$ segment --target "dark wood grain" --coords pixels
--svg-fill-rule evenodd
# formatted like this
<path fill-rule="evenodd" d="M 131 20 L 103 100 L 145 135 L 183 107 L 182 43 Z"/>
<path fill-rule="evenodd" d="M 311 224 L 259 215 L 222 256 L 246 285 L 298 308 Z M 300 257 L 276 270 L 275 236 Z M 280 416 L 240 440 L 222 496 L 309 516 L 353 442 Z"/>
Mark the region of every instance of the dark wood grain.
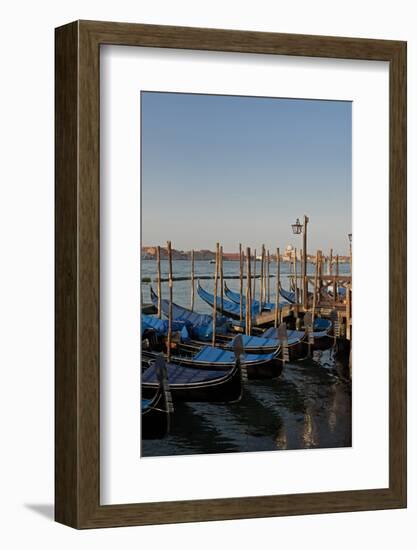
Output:
<path fill-rule="evenodd" d="M 78 525 L 77 509 L 79 500 L 77 491 L 78 479 L 77 449 L 80 444 L 77 431 L 78 392 L 77 351 L 77 242 L 78 238 L 77 217 L 77 189 L 78 185 L 77 162 L 77 137 L 78 69 L 77 56 L 78 24 L 74 23 L 65 27 L 65 32 L 56 32 L 55 73 L 56 82 L 55 93 L 55 171 L 56 175 L 55 188 L 55 516 L 56 520 L 69 525 Z"/>
<path fill-rule="evenodd" d="M 397 508 L 406 507 L 406 43 L 392 41 L 161 26 L 79 21 L 56 29 L 56 520 L 76 528 L 86 528 L 183 522 Z M 99 266 L 99 137 L 99 52 L 101 44 L 109 44 L 315 57 L 388 61 L 390 65 L 390 265 L 389 391 L 390 397 L 389 487 L 385 489 L 190 501 L 101 506 L 99 497 L 100 477 L 99 433 L 100 405 L 99 309 L 100 295 Z"/>

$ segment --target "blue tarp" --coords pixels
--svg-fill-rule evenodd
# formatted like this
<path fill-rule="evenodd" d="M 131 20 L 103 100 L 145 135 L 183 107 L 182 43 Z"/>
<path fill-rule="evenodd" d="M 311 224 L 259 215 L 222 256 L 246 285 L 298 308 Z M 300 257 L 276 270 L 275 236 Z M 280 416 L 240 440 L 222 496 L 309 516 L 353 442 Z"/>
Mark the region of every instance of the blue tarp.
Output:
<path fill-rule="evenodd" d="M 141 322 L 142 336 L 145 329 L 151 329 L 155 330 L 158 334 L 163 336 L 167 335 L 168 331 L 168 320 L 163 320 L 153 316 L 147 315 L 142 314 L 141 318 Z M 181 339 L 185 342 L 189 340 L 189 335 L 185 323 L 181 321 L 172 321 L 172 332 L 181 332 Z"/>
<path fill-rule="evenodd" d="M 225 284 L 225 295 L 233 302 L 240 306 L 240 294 L 230 289 Z M 262 310 L 266 310 L 271 311 L 275 310 L 275 303 L 271 302 L 264 302 Z M 259 300 L 253 299 L 252 301 L 252 305 L 259 314 L 261 306 Z M 242 302 L 243 306 L 246 306 L 246 296 L 242 296 Z M 279 308 L 281 309 L 288 302 L 279 302 Z"/>
<path fill-rule="evenodd" d="M 234 352 L 210 346 L 205 346 L 193 357 L 193 361 L 197 362 L 212 363 L 233 363 L 236 361 Z M 243 363 L 248 364 L 259 361 L 266 362 L 273 359 L 276 353 L 270 354 L 243 354 Z"/>
<path fill-rule="evenodd" d="M 283 298 L 289 302 L 293 304 L 296 302 L 296 296 L 295 292 L 289 291 L 286 290 L 281 287 L 280 288 L 280 293 Z"/>
<path fill-rule="evenodd" d="M 326 336 L 330 330 L 333 323 L 329 320 L 318 318 L 314 322 L 314 330 L 313 334 L 314 338 L 318 338 Z M 302 340 L 306 334 L 304 331 L 290 330 L 288 332 L 288 344 L 290 345 Z M 271 327 L 265 331 L 262 335 L 263 338 L 278 338 L 278 328 Z"/>
<path fill-rule="evenodd" d="M 243 345 L 245 350 L 249 350 L 251 348 L 260 348 L 264 347 L 269 348 L 273 348 L 277 349 L 281 343 L 278 339 L 272 338 L 271 339 L 260 337 L 255 336 L 241 335 Z M 226 347 L 233 349 L 234 344 L 232 340 Z"/>
<path fill-rule="evenodd" d="M 141 409 L 142 411 L 147 409 L 151 403 L 152 401 L 152 399 L 148 399 L 142 398 L 141 401 Z"/>
<path fill-rule="evenodd" d="M 223 314 L 228 315 L 234 316 L 239 319 L 240 315 L 240 305 L 223 298 Z M 209 293 L 205 290 L 198 284 L 197 291 L 200 297 L 207 303 L 212 307 L 214 303 L 214 295 Z M 218 296 L 216 302 L 216 309 L 221 310 L 222 303 L 221 302 L 221 297 Z M 252 306 L 252 316 L 255 316 L 259 314 L 259 305 L 257 310 L 256 307 Z M 246 306 L 242 306 L 242 315 L 244 318 L 246 310 Z"/>
<path fill-rule="evenodd" d="M 213 319 L 211 315 L 201 314 L 187 309 L 174 303 L 173 302 L 172 307 L 173 320 L 184 322 L 190 335 L 195 339 L 205 341 L 209 341 L 212 339 L 213 331 Z M 216 334 L 227 334 L 231 327 L 230 320 L 222 316 L 216 316 Z M 161 299 L 161 309 L 164 315 L 168 317 L 169 311 L 169 301 L 165 299 Z M 151 287 L 151 299 L 156 308 L 158 304 L 158 297 Z"/>

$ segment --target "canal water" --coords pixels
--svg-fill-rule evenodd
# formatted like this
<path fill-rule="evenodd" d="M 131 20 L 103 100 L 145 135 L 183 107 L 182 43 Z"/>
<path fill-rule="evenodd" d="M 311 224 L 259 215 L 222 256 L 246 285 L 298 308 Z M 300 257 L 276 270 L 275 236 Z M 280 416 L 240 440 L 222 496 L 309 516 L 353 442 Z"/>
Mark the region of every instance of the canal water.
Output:
<path fill-rule="evenodd" d="M 286 364 L 281 377 L 271 380 L 248 381 L 241 402 L 230 404 L 193 403 L 176 404 L 170 434 L 163 439 L 142 441 L 141 456 L 157 456 L 281 450 L 319 448 L 350 447 L 352 442 L 351 423 L 351 385 L 348 375 L 348 365 L 341 362 L 332 349 L 320 352 L 315 352 L 313 358 Z M 190 281 L 175 281 L 174 286 L 174 301 L 186 307 L 190 306 Z M 207 261 L 195 261 L 195 275 L 212 275 L 214 267 Z M 174 275 L 180 277 L 189 275 L 190 265 L 188 261 L 174 261 Z M 142 260 L 142 277 L 155 278 L 155 261 Z M 224 262 L 225 278 L 239 274 L 239 262 Z M 195 311 L 210 313 L 210 308 L 195 294 Z M 282 286 L 287 287 L 288 264 L 281 264 Z M 142 283 L 143 302 L 149 302 L 149 284 Z M 229 279 L 226 284 L 234 290 L 239 290 L 239 280 Z M 202 286 L 212 292 L 213 284 L 212 280 L 202 280 Z M 271 278 L 270 285 L 271 289 L 270 300 L 274 299 L 275 278 Z M 349 265 L 340 264 L 340 274 L 348 273 Z M 162 261 L 162 276 L 167 274 L 168 262 Z M 162 284 L 162 296 L 168 297 L 167 283 Z M 314 266 L 309 266 L 310 273 L 314 270 Z"/>

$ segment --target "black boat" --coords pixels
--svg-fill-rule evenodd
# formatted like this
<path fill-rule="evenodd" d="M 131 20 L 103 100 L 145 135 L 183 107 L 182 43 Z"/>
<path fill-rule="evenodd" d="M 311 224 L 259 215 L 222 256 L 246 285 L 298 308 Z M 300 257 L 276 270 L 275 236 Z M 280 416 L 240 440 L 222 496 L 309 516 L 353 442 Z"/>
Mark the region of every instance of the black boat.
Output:
<path fill-rule="evenodd" d="M 156 384 L 146 396 L 142 391 L 141 402 L 141 435 L 142 439 L 156 439 L 164 437 L 170 431 L 170 422 L 173 411 L 172 401 L 168 384 L 166 367 L 164 358 L 161 355 L 155 358 L 155 366 Z"/>
<path fill-rule="evenodd" d="M 168 384 L 174 402 L 213 402 L 222 403 L 239 401 L 242 394 L 243 383 L 247 380 L 246 368 L 240 357 L 239 349 L 242 343 L 236 342 L 234 351 L 235 355 L 234 366 L 224 371 L 203 369 L 171 363 L 166 364 Z M 147 362 L 148 366 L 142 373 L 142 393 L 145 397 L 155 391 L 158 386 L 157 368 L 154 361 L 145 358 L 142 362 Z"/>
<path fill-rule="evenodd" d="M 227 299 L 228 298 L 223 297 L 223 301 L 220 296 L 216 296 L 216 310 L 219 314 L 232 318 L 230 319 L 240 320 L 240 305 Z M 197 283 L 197 292 L 201 299 L 205 302 L 210 306 L 213 307 L 214 303 L 214 295 L 208 292 L 200 286 L 200 280 Z M 259 305 L 257 308 L 255 303 L 256 306 L 252 305 L 251 310 L 252 318 L 255 318 L 259 313 Z M 246 305 L 242 305 L 242 315 L 245 319 L 246 311 Z"/>
<path fill-rule="evenodd" d="M 173 348 L 171 352 L 170 362 L 179 365 L 214 371 L 228 371 L 235 365 L 235 357 L 233 351 L 206 345 L 186 344 L 179 342 L 173 342 Z M 282 360 L 278 357 L 280 349 L 275 352 L 270 354 L 253 354 L 245 353 L 242 357 L 247 373 L 249 379 L 271 378 L 278 377 L 282 371 Z M 151 340 L 148 338 L 142 342 L 142 360 L 146 361 L 156 357 L 161 351 L 164 352 L 166 358 L 166 347 L 165 338 L 159 337 L 157 346 L 150 344 Z"/>
<path fill-rule="evenodd" d="M 266 336 L 260 331 L 258 335 L 248 335 L 240 333 L 230 329 L 230 332 L 216 334 L 216 347 L 229 350 L 233 347 L 233 341 L 239 333 L 243 339 L 243 345 L 246 353 L 253 354 L 273 354 L 277 352 L 282 344 L 281 340 L 276 336 L 270 338 Z M 212 321 L 208 327 L 197 326 L 193 325 L 189 322 L 184 323 L 176 319 L 174 313 L 173 332 L 181 332 L 181 342 L 199 346 L 206 346 L 212 339 Z M 142 332 L 145 336 L 146 331 L 153 330 L 163 337 L 167 335 L 168 322 L 151 316 L 142 315 Z M 286 344 L 290 347 L 295 347 L 304 337 L 304 333 L 297 331 L 289 331 Z M 169 304 L 167 300 L 161 300 L 162 312 L 167 316 Z M 180 306 L 176 305 L 175 310 L 186 310 Z"/>
<path fill-rule="evenodd" d="M 262 311 L 274 311 L 276 308 L 276 303 L 266 301 L 261 304 L 260 300 L 252 299 L 252 305 L 255 310 L 259 313 Z M 224 289 L 226 297 L 231 301 L 240 306 L 240 293 L 232 290 L 228 287 L 226 282 L 224 282 Z M 278 306 L 280 310 L 289 303 L 286 300 L 285 302 L 279 302 Z M 246 297 L 242 295 L 242 305 L 246 306 Z"/>

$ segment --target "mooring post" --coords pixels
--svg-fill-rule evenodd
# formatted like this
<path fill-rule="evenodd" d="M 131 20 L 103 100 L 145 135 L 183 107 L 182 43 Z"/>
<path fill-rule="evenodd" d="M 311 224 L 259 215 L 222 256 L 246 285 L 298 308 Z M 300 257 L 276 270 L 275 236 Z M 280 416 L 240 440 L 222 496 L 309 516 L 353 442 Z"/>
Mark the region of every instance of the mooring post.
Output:
<path fill-rule="evenodd" d="M 316 310 L 318 285 L 319 267 L 320 255 L 320 251 L 318 250 L 317 249 L 316 256 L 315 274 L 314 281 L 313 303 L 312 306 L 312 322 L 314 328 L 315 310 Z"/>
<path fill-rule="evenodd" d="M 218 284 L 219 256 L 219 243 L 216 243 L 216 254 L 215 263 L 214 284 L 214 288 L 213 292 L 214 296 L 213 307 L 213 326 L 212 345 L 215 346 L 216 340 L 216 332 L 217 310 L 217 288 Z"/>
<path fill-rule="evenodd" d="M 336 286 L 334 290 L 335 294 L 335 299 L 338 300 L 338 288 L 339 284 L 338 280 L 339 274 L 339 255 L 336 255 L 336 278 L 337 276 L 336 282 Z"/>
<path fill-rule="evenodd" d="M 194 248 L 191 252 L 191 311 L 193 311 L 194 307 L 194 295 L 195 297 L 194 291 L 195 293 L 194 284 Z"/>
<path fill-rule="evenodd" d="M 276 289 L 275 306 L 274 327 L 276 328 L 278 327 L 278 323 L 280 323 L 279 312 L 279 299 L 280 277 L 280 250 L 278 247 L 276 250 L 277 259 L 276 257 Z"/>
<path fill-rule="evenodd" d="M 243 260 L 242 253 L 243 255 L 242 249 L 242 245 L 243 244 L 239 243 L 239 254 L 240 274 L 239 280 L 240 288 L 240 293 L 239 291 L 240 297 L 240 322 L 242 322 L 243 316 L 242 317 L 243 305 Z"/>
<path fill-rule="evenodd" d="M 308 307 L 308 289 L 307 268 L 308 255 L 307 244 L 307 239 L 309 218 L 304 214 L 303 248 L 303 306 L 306 311 Z"/>
<path fill-rule="evenodd" d="M 161 316 L 161 264 L 161 250 L 160 246 L 157 246 L 157 291 L 158 295 L 157 306 L 157 311 L 158 317 L 160 320 Z"/>
<path fill-rule="evenodd" d="M 246 334 L 250 335 L 251 331 L 251 318 L 250 320 L 251 314 L 251 252 L 249 247 L 247 247 L 246 252 L 246 272 L 247 276 L 246 295 L 246 306 L 245 311 L 246 315 L 245 316 L 246 326 L 245 330 Z"/>
<path fill-rule="evenodd" d="M 267 301 L 270 302 L 270 253 L 268 249 L 267 252 Z"/>
<path fill-rule="evenodd" d="M 351 340 L 351 284 L 348 284 L 346 290 L 346 336 L 347 340 Z"/>
<path fill-rule="evenodd" d="M 224 293 L 224 289 L 223 274 L 223 246 L 220 246 L 220 259 L 219 264 L 220 272 L 220 276 L 221 296 L 221 310 L 223 316 Z"/>
<path fill-rule="evenodd" d="M 262 243 L 261 254 L 261 262 L 260 283 L 260 308 L 262 311 L 263 305 L 264 285 L 264 262 L 265 248 L 263 244 Z"/>
<path fill-rule="evenodd" d="M 256 300 L 256 247 L 254 250 L 254 256 L 253 275 L 253 286 L 252 295 L 254 300 Z"/>
<path fill-rule="evenodd" d="M 294 274 L 294 289 L 296 308 L 296 312 L 298 318 L 299 310 L 299 299 L 298 284 L 297 275 L 298 277 L 297 266 L 297 248 L 294 248 L 293 264 Z"/>
<path fill-rule="evenodd" d="M 169 363 L 171 355 L 172 333 L 172 312 L 173 294 L 172 261 L 172 254 L 171 241 L 167 241 L 168 261 L 168 265 L 169 271 L 168 275 L 169 295 L 169 303 L 168 326 L 167 353 L 167 359 Z"/>

